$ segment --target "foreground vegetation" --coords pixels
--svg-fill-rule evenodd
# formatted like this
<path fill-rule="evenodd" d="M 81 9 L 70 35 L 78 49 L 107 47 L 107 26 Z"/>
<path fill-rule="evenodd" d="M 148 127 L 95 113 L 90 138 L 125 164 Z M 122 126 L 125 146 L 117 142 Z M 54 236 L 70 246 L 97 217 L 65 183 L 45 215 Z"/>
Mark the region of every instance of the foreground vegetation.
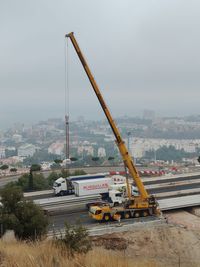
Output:
<path fill-rule="evenodd" d="M 12 185 L 13 186 L 7 185 L 2 189 L 0 193 L 1 197 L 0 216 L 0 235 L 4 234 L 6 230 L 13 230 L 18 238 L 23 239 L 30 239 L 34 240 L 39 238 L 46 234 L 47 230 L 48 223 L 48 219 L 41 208 L 37 205 L 32 202 L 34 201 L 26 201 L 23 196 L 23 193 L 20 187 Z"/>
<path fill-rule="evenodd" d="M 28 267 L 26 266 L 35 267 L 89 267 L 130 267 L 149 267 L 158 266 L 153 262 L 144 260 L 143 263 L 136 263 L 134 259 L 127 258 L 123 252 L 117 252 L 100 248 L 95 248 L 86 254 L 76 254 L 72 258 L 68 256 L 67 250 L 56 245 L 52 241 L 34 242 L 22 242 L 16 241 L 8 242 L 0 241 L 0 266 L 7 267 Z"/>

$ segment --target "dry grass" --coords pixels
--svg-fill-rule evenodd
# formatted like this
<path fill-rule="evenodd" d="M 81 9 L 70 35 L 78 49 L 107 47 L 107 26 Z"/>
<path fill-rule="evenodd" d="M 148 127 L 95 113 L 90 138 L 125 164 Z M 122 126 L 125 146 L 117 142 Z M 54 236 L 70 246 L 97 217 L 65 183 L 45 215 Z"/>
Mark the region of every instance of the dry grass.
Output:
<path fill-rule="evenodd" d="M 122 252 L 109 251 L 102 248 L 95 248 L 86 255 L 77 255 L 72 259 L 68 259 L 67 256 L 66 251 L 62 250 L 55 246 L 52 242 L 48 241 L 38 242 L 34 243 L 18 242 L 19 241 L 6 242 L 0 241 L 0 266 L 3 267 L 105 267 L 103 266 L 110 267 L 149 267 L 158 266 L 153 262 L 144 262 L 139 264 L 131 259 L 127 259 Z"/>
<path fill-rule="evenodd" d="M 184 267 L 200 267 L 200 261 L 193 261 L 186 259 L 181 258 L 181 266 L 178 259 L 174 260 L 175 259 L 170 260 L 167 256 L 160 257 L 160 254 L 153 258 L 149 258 L 147 251 L 145 253 L 141 251 L 140 255 L 134 255 L 134 250 L 135 249 L 131 250 L 131 256 L 130 251 L 126 250 L 108 250 L 102 247 L 94 247 L 90 252 L 85 255 L 77 255 L 73 258 L 68 258 L 68 254 L 65 249 L 57 246 L 52 241 L 48 240 L 32 243 L 34 242 L 4 241 L 0 240 L 0 267 L 175 267 L 179 266 Z"/>

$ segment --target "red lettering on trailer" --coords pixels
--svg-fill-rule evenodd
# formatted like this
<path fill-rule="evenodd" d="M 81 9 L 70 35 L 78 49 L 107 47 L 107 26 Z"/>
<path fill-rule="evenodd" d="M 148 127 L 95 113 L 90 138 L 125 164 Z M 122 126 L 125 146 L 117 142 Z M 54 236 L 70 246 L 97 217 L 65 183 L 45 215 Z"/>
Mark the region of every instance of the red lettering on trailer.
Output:
<path fill-rule="evenodd" d="M 89 185 L 87 185 L 83 186 L 83 189 L 86 190 L 91 190 L 104 189 L 108 188 L 108 183 L 103 183 L 103 184 Z"/>

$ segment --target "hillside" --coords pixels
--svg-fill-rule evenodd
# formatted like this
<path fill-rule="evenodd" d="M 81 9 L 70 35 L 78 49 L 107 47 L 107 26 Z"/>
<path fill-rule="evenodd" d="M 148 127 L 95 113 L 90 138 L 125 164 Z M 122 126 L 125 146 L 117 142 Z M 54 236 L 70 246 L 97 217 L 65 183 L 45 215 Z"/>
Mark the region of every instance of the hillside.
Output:
<path fill-rule="evenodd" d="M 190 267 L 195 267 L 200 266 L 200 257 L 199 253 L 200 249 L 200 238 L 199 225 L 197 222 L 199 219 L 196 215 L 196 224 L 187 224 L 192 217 L 185 212 L 175 214 L 169 216 L 170 224 L 154 225 L 148 226 L 144 224 L 140 227 L 136 227 L 132 232 L 119 233 L 98 237 L 93 237 L 93 250 L 85 255 L 77 255 L 72 259 L 68 259 L 66 249 L 62 249 L 55 245 L 50 241 L 43 241 L 34 243 L 14 241 L 0 241 L 0 266 L 7 267 L 13 267 L 17 266 L 22 267 L 28 266 L 33 267 L 39 266 L 54 267 L 62 267 L 66 266 L 71 267 L 144 267 L 171 267 L 175 266 Z M 185 218 L 182 226 L 176 217 L 180 220 L 181 216 Z"/>

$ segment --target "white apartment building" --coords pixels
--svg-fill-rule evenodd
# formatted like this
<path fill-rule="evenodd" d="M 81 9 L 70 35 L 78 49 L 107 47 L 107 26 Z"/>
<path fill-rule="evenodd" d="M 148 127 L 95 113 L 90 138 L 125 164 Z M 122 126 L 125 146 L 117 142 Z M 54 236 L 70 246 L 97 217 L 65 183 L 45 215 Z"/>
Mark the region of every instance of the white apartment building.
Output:
<path fill-rule="evenodd" d="M 106 153 L 105 148 L 101 147 L 99 148 L 98 149 L 98 157 L 106 157 Z"/>
<path fill-rule="evenodd" d="M 5 149 L 7 149 L 3 146 L 0 146 L 0 159 L 5 158 Z"/>
<path fill-rule="evenodd" d="M 150 150 L 154 150 L 155 151 L 161 147 L 165 146 L 170 147 L 168 146 L 173 146 L 177 149 L 182 149 L 186 152 L 190 153 L 195 152 L 196 148 L 200 147 L 200 139 L 194 139 L 196 140 L 189 139 L 185 140 L 185 139 L 178 140 L 180 139 L 161 139 L 141 138 L 130 138 L 130 152 L 132 156 L 136 158 L 140 158 L 145 155 L 145 152 Z"/>
<path fill-rule="evenodd" d="M 18 156 L 23 157 L 33 156 L 33 155 L 36 151 L 36 146 L 31 144 L 25 144 L 21 146 L 18 148 Z"/>
<path fill-rule="evenodd" d="M 16 134 L 15 133 L 12 137 L 13 141 L 16 141 L 14 142 L 18 143 L 22 142 L 22 135 Z"/>
<path fill-rule="evenodd" d="M 65 146 L 64 142 L 60 141 L 58 142 L 53 143 L 49 146 L 48 151 L 48 153 L 59 155 L 60 155 L 60 156 L 64 154 L 64 146 Z"/>
<path fill-rule="evenodd" d="M 85 146 L 87 145 L 83 146 L 84 145 L 80 146 L 79 145 L 77 152 L 79 155 L 83 155 L 83 153 L 87 153 L 85 154 L 93 156 L 94 154 L 94 150 L 92 146 L 89 145 Z"/>

